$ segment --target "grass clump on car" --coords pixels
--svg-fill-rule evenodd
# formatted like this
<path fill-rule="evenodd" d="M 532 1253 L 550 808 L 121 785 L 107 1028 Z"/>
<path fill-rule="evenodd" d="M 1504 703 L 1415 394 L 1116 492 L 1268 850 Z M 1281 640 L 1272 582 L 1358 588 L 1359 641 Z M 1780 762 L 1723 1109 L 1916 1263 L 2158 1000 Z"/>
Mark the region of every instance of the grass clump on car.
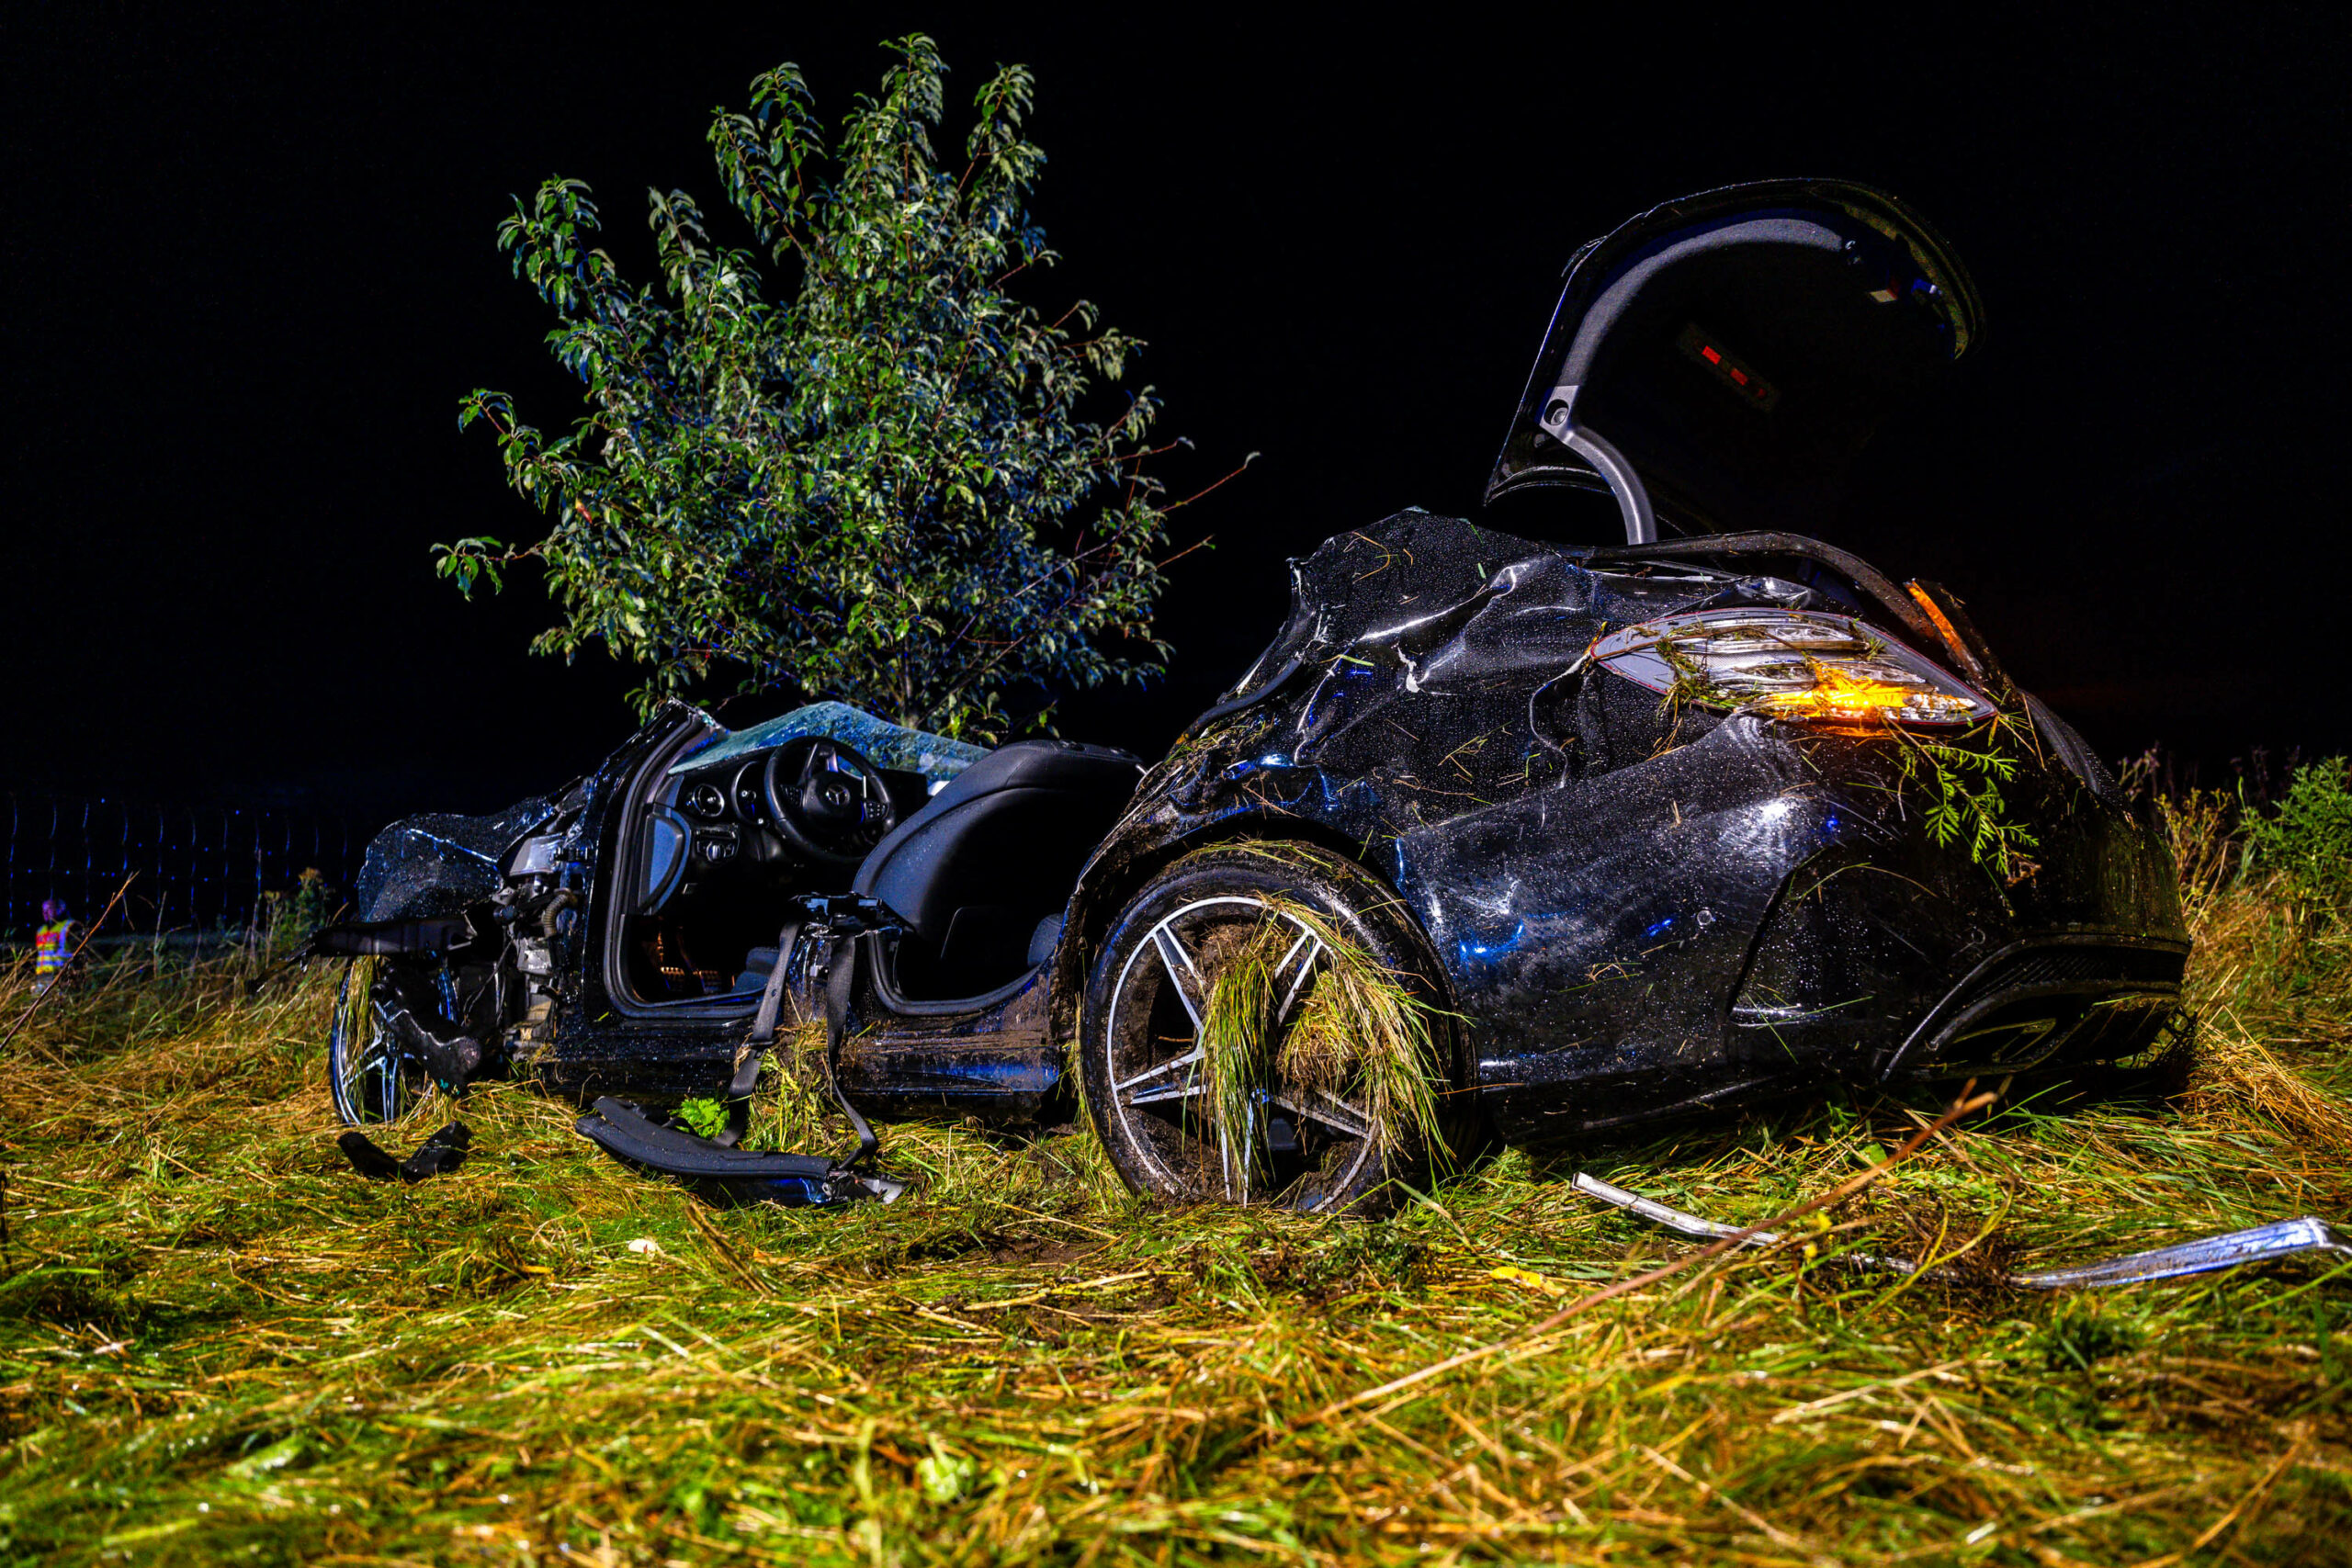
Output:
<path fill-rule="evenodd" d="M 806 1020 L 780 1027 L 775 1044 L 763 1053 L 762 1068 L 749 1106 L 748 1125 L 741 1145 L 749 1150 L 810 1153 L 827 1152 L 824 1141 L 832 1134 L 825 1124 L 833 1109 L 825 1059 L 827 1032 L 822 1021 Z"/>
<path fill-rule="evenodd" d="M 1223 964 L 1210 987 L 1203 1011 L 1201 1039 L 1210 1114 L 1226 1129 L 1251 1125 L 1258 1094 L 1272 1081 L 1347 1100 L 1361 1111 L 1385 1146 L 1442 1149 L 1430 1071 L 1433 1047 L 1425 1007 L 1403 978 L 1375 961 L 1321 912 L 1289 898 L 1266 900 L 1268 917 Z M 1296 969 L 1301 951 L 1314 953 L 1311 972 L 1302 982 Z M 1239 1154 L 1227 1138 L 1228 1161 Z"/>

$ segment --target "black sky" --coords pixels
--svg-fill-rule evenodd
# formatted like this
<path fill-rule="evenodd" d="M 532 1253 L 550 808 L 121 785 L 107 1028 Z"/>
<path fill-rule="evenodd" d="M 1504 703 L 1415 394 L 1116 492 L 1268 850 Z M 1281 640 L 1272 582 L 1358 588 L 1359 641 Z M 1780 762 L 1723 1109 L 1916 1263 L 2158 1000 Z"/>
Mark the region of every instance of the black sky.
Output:
<path fill-rule="evenodd" d="M 2345 660 L 2345 33 L 2337 8 L 2240 7 L 2080 17 L 1883 8 L 1725 26 L 1709 7 L 1603 28 L 1598 8 L 1544 7 L 1537 28 L 1433 8 L 1407 27 L 1359 11 L 1297 28 L 1194 10 L 1043 13 L 911 6 L 637 7 L 420 21 L 282 9 L 11 8 L 5 25 L 6 570 L 0 573 L 0 654 L 18 692 L 0 786 L 77 784 L 161 797 L 291 792 L 342 804 L 483 808 L 578 773 L 628 732 L 627 674 L 599 656 L 571 669 L 522 651 L 551 613 L 532 587 L 469 605 L 430 573 L 429 544 L 467 535 L 528 536 L 533 514 L 503 490 L 489 438 L 455 431 L 458 395 L 481 383 L 511 389 L 535 423 L 565 423 L 574 399 L 538 342 L 548 320 L 492 244 L 509 196 L 558 171 L 594 185 L 624 265 L 648 271 L 641 193 L 651 184 L 718 195 L 703 131 L 761 68 L 799 60 L 829 114 L 877 80 L 881 38 L 920 26 L 941 39 L 962 100 L 1001 59 L 1035 67 L 1047 167 L 1035 209 L 1066 261 L 1033 295 L 1043 305 L 1084 295 L 1151 344 L 1142 367 L 1198 452 L 1169 472 L 1181 491 L 1259 450 L 1250 473 L 1179 519 L 1216 544 L 1178 568 L 1161 622 L 1179 656 L 1164 689 L 1068 703 L 1063 731 L 1155 751 L 1254 654 L 1281 618 L 1283 557 L 1407 504 L 1472 513 L 1568 255 L 1579 243 L 1662 197 L 1747 177 L 1833 174 L 1894 189 L 1943 229 L 1976 273 L 1991 329 L 1941 392 L 1868 455 L 1846 514 L 1816 530 L 1889 570 L 1951 582 L 2011 666 L 2114 756 L 2162 741 L 2216 764 L 2254 746 L 2339 750 L 2352 741 Z"/>

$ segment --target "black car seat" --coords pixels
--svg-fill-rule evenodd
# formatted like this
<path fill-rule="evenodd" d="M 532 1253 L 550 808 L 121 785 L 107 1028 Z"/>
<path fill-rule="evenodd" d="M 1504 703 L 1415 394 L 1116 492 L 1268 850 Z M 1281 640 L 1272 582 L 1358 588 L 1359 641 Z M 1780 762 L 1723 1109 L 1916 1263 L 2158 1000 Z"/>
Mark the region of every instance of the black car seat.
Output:
<path fill-rule="evenodd" d="M 1059 740 L 1033 740 L 1007 745 L 973 763 L 874 847 L 856 873 L 853 891 L 877 898 L 911 929 L 899 942 L 891 977 L 898 992 L 910 998 L 937 1000 L 979 995 L 1017 978 L 1036 962 L 1035 947 L 1052 951 L 1046 922 L 1057 923 L 1081 866 L 1126 807 L 1141 774 L 1139 759 L 1124 751 Z"/>

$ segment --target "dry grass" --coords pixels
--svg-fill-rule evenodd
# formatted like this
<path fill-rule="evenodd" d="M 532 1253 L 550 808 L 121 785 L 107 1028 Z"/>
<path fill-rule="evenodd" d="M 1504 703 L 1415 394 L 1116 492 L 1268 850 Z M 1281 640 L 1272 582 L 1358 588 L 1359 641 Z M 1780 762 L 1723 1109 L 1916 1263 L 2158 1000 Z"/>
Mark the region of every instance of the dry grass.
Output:
<path fill-rule="evenodd" d="M 1633 1276 L 1690 1247 L 1577 1196 L 1564 1179 L 1576 1164 L 1686 1207 L 1755 1221 L 1838 1184 L 1935 1107 L 1850 1100 L 1540 1161 L 1514 1152 L 1469 1168 L 1381 1225 L 1305 1222 L 1261 1211 L 1148 1209 L 1107 1190 L 1082 1138 L 1001 1143 L 956 1128 L 886 1128 L 886 1162 L 925 1179 L 908 1202 L 830 1213 L 713 1209 L 680 1186 L 628 1173 L 570 1132 L 571 1108 L 501 1085 L 467 1101 L 477 1152 L 461 1171 L 413 1188 L 361 1182 L 335 1154 L 322 1059 L 332 975 L 247 1002 L 220 976 L 122 978 L 35 1021 L 0 1075 L 10 1240 L 0 1299 L 0 1562 L 1122 1562 L 1411 1561 L 2115 1563 L 2342 1562 L 2352 1537 L 2346 1278 L 2312 1263 L 2088 1298 L 2008 1292 L 1994 1274 L 2306 1211 L 2352 1217 L 2352 1129 L 2344 1111 L 2348 1006 L 2324 931 L 2265 887 L 2222 883 L 2198 904 L 2207 1062 L 2179 1106 L 2034 1102 L 1969 1122 L 1777 1250 L 1713 1260 L 1579 1315 L 1530 1343 L 1363 1407 L 1316 1417 L 1354 1393 L 1525 1329 L 1573 1293 Z M 1823 1265 L 1844 1246 L 1989 1258 L 1975 1279 L 1892 1282 Z M 843 1137 L 786 1063 L 764 1124 L 777 1141 Z M 0 1020 L 23 1003 L 21 977 L 0 991 Z"/>
<path fill-rule="evenodd" d="M 752 1096 L 742 1146 L 748 1149 L 795 1151 L 809 1148 L 825 1135 L 824 1120 L 833 1106 L 824 1058 L 828 1031 L 821 1021 L 805 1021 L 780 1030 L 776 1047 L 763 1054 L 761 1076 Z"/>

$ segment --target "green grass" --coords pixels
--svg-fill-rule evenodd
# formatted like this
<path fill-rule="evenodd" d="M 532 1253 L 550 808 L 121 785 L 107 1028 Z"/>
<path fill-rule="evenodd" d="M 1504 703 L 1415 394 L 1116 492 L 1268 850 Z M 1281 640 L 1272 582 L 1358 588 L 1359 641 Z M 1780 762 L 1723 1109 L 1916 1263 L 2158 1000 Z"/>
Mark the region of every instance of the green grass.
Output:
<path fill-rule="evenodd" d="M 886 1160 L 926 1183 L 900 1205 L 830 1213 L 720 1209 L 613 1164 L 570 1131 L 571 1109 L 511 1086 L 481 1089 L 465 1105 L 476 1153 L 460 1172 L 411 1188 L 361 1181 L 336 1153 L 322 1062 L 331 974 L 246 1002 L 227 976 L 197 972 L 83 991 L 32 1023 L 0 1073 L 9 1230 L 0 1320 L 0 1562 L 492 1563 L 1477 1561 L 2063 1563 L 2335 1562 L 2352 1553 L 2352 1276 L 2313 1262 L 2096 1295 L 2035 1295 L 1988 1281 L 2007 1267 L 2073 1259 L 2308 1211 L 2352 1219 L 2343 943 L 2270 885 L 2194 886 L 2207 1052 L 2189 1092 L 2173 1104 L 2013 1107 L 1972 1120 L 1779 1250 L 1714 1260 L 1577 1314 L 1535 1339 L 1363 1406 L 1326 1414 L 1353 1393 L 1524 1330 L 1585 1292 L 1687 1254 L 1693 1245 L 1581 1199 L 1566 1183 L 1577 1162 L 1508 1154 L 1475 1164 L 1382 1225 L 1305 1223 L 1259 1212 L 1149 1210 L 1117 1193 L 1080 1137 L 1001 1144 L 963 1129 L 885 1128 Z M 1925 1101 L 1849 1100 L 1583 1152 L 1594 1174 L 1721 1218 L 1755 1222 L 1836 1186 L 1937 1110 Z M 1863 1277 L 1828 1261 L 1844 1247 L 1966 1249 L 1984 1267 L 1941 1283 Z M 0 1021 L 22 1010 L 22 980 L 0 987 Z"/>
<path fill-rule="evenodd" d="M 1221 1129 L 1246 1128 L 1254 1119 L 1253 1097 L 1272 1068 L 1283 1083 L 1335 1094 L 1351 1094 L 1384 1146 L 1443 1150 L 1430 1073 L 1433 1052 L 1427 1018 L 1403 979 L 1375 962 L 1319 912 L 1294 900 L 1275 898 L 1266 904 L 1268 915 L 1215 970 L 1199 1028 L 1209 1115 Z M 1293 1023 L 1280 1033 L 1279 1048 L 1268 1049 L 1290 976 L 1282 972 L 1283 961 L 1311 937 L 1320 953 Z M 1227 1192 L 1248 1192 L 1253 1174 L 1241 1162 L 1262 1167 L 1264 1150 L 1247 1153 L 1247 1141 L 1236 1135 L 1225 1143 Z"/>

